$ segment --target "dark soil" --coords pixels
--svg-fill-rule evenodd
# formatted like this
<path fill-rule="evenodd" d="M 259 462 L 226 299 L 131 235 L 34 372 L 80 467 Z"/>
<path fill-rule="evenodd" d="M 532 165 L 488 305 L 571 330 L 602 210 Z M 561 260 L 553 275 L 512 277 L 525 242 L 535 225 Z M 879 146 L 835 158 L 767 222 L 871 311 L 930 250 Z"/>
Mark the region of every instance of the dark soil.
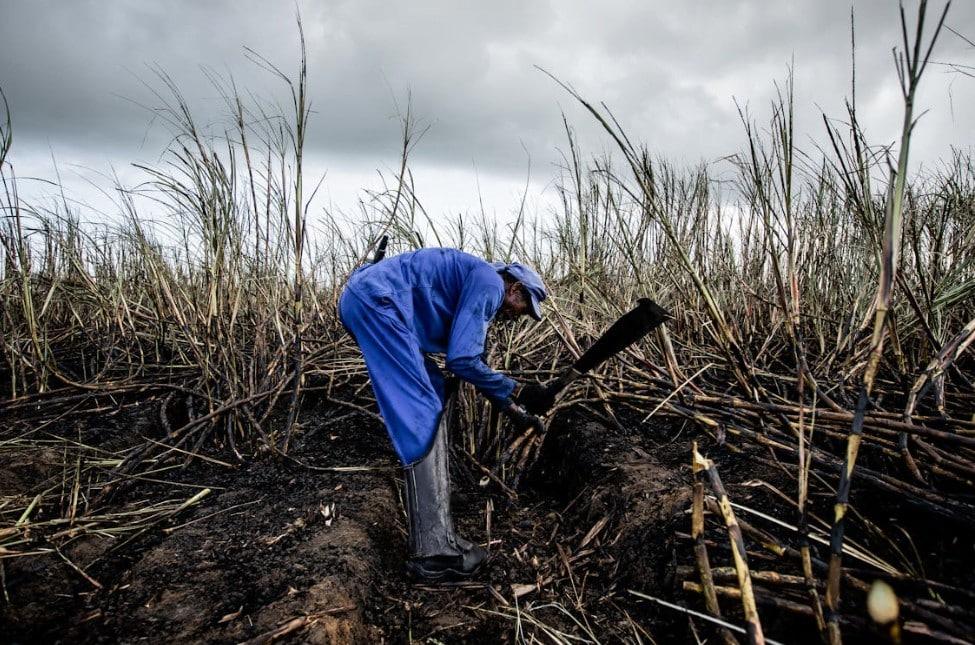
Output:
<path fill-rule="evenodd" d="M 455 449 L 452 467 L 454 516 L 462 534 L 491 548 L 491 568 L 473 583 L 430 587 L 413 583 L 405 576 L 406 528 L 398 467 L 382 426 L 356 414 L 334 424 L 327 411 L 308 410 L 291 456 L 302 463 L 267 456 L 232 469 L 199 460 L 170 476 L 171 483 L 142 482 L 111 502 L 116 509 L 149 499 L 186 499 L 205 485 L 213 490 L 202 502 L 126 544 L 95 534 L 80 535 L 61 549 L 65 557 L 86 573 L 90 581 L 55 554 L 3 560 L 7 599 L 0 614 L 0 641 L 13 643 L 256 642 L 509 642 L 546 628 L 606 641 L 694 641 L 686 617 L 632 596 L 630 589 L 698 608 L 701 600 L 682 591 L 675 574 L 677 566 L 692 564 L 690 545 L 680 534 L 689 532 L 690 448 L 696 432 L 677 424 L 645 425 L 634 419 L 629 430 L 612 429 L 576 415 L 557 419 L 538 467 L 513 501 Z M 778 470 L 712 447 L 733 500 L 792 520 L 787 509 L 758 480 L 792 491 L 795 485 Z M 119 448 L 140 432 L 152 436 L 155 413 L 149 406 L 132 406 L 114 416 L 83 419 L 64 425 L 63 434 L 84 436 L 87 443 Z M 6 495 L 26 492 L 61 474 L 61 456 L 53 447 L 22 456 L 1 452 L 0 485 Z M 787 641 L 817 641 L 810 621 L 765 610 L 766 633 Z M 727 539 L 711 524 L 712 566 L 729 566 Z M 759 547 L 748 541 L 757 553 L 754 568 L 767 568 Z M 732 621 L 739 619 L 733 602 L 725 601 Z M 696 623 L 702 638 L 714 634 L 702 623 Z M 358 466 L 356 471 L 315 470 Z"/>

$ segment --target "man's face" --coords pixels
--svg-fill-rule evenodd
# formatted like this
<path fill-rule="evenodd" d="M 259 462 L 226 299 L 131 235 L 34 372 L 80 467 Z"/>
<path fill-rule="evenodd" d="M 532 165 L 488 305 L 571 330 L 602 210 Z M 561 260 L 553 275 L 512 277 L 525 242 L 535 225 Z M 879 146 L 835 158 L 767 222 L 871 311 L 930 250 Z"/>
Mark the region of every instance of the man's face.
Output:
<path fill-rule="evenodd" d="M 520 282 L 513 282 L 506 285 L 504 298 L 497 317 L 502 320 L 514 320 L 528 313 L 530 305 L 529 297 L 523 286 Z"/>

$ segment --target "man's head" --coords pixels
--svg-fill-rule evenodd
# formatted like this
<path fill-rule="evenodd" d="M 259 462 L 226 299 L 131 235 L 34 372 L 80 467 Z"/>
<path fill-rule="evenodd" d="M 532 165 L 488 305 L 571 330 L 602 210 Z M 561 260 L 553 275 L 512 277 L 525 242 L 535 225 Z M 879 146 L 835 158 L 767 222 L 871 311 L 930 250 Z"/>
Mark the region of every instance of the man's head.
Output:
<path fill-rule="evenodd" d="M 518 318 L 523 315 L 529 315 L 536 320 L 541 320 L 541 309 L 540 302 L 547 297 L 547 291 L 540 277 L 531 269 L 519 263 L 506 264 L 500 263 L 494 263 L 495 267 L 503 277 L 505 285 L 504 297 L 498 314 L 499 318 L 509 320 Z"/>

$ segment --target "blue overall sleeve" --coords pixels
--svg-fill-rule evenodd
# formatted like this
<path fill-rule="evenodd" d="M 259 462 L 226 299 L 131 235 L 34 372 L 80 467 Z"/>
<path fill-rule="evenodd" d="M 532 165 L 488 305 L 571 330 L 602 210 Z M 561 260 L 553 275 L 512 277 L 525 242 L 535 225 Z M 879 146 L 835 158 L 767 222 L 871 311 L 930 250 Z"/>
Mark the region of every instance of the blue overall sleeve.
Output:
<path fill-rule="evenodd" d="M 483 395 L 497 402 L 501 402 L 510 397 L 515 387 L 515 381 L 489 368 L 482 358 L 488 325 L 500 307 L 504 296 L 503 282 L 498 274 L 487 265 L 482 269 L 474 270 L 465 282 L 464 288 L 459 300 L 450 333 L 446 355 L 446 368 L 464 380 L 474 385 Z"/>

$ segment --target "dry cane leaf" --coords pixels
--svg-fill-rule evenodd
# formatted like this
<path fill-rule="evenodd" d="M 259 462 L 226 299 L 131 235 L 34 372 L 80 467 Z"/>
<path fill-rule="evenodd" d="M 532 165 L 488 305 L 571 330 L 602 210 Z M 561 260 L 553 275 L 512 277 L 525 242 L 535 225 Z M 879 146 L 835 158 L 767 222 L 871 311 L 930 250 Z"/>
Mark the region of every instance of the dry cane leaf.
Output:
<path fill-rule="evenodd" d="M 83 616 L 80 622 L 83 623 L 103 617 L 103 613 L 99 608 Z"/>
<path fill-rule="evenodd" d="M 587 545 L 601 532 L 608 522 L 609 518 L 608 516 L 604 516 L 594 524 L 594 525 L 587 533 L 578 547 L 581 551 Z"/>
<path fill-rule="evenodd" d="M 537 589 L 537 586 L 533 584 L 512 584 L 511 589 L 515 599 L 519 598 L 533 592 Z"/>

